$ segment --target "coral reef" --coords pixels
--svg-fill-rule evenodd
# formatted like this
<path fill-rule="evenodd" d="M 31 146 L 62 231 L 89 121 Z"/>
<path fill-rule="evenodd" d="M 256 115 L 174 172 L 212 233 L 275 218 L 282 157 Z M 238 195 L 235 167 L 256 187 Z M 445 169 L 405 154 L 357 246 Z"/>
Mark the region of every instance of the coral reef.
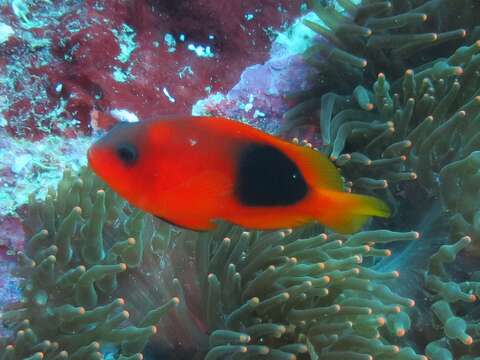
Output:
<path fill-rule="evenodd" d="M 19 228 L 14 218 L 0 221 L 7 244 L 18 256 L 18 268 L 2 262 L 16 277 L 1 277 L 8 290 L 18 286 L 22 299 L 4 307 L 0 314 L 7 331 L 0 339 L 0 359 L 118 358 L 207 359 L 309 359 L 478 360 L 480 351 L 480 269 L 478 265 L 480 242 L 479 172 L 480 168 L 480 46 L 478 20 L 479 2 L 469 0 L 361 1 L 342 0 L 337 3 L 313 0 L 309 5 L 315 13 L 303 22 L 322 37 L 306 53 L 307 62 L 321 71 L 315 78 L 305 79 L 308 73 L 297 57 L 278 53 L 276 58 L 245 70 L 240 83 L 224 98 L 211 97 L 200 111 L 230 113 L 266 130 L 308 138 L 304 145 L 317 147 L 332 158 L 343 174 L 347 191 L 373 194 L 386 200 L 395 212 L 392 220 L 371 222 L 368 230 L 346 236 L 328 232 L 314 225 L 293 231 L 254 232 L 223 223 L 214 232 L 196 233 L 173 227 L 129 207 L 87 170 L 67 171 L 56 189 L 30 198 L 23 224 L 28 238 L 24 247 L 12 235 Z M 198 6 L 180 2 L 174 7 L 155 1 L 123 3 L 114 8 L 114 19 L 107 19 L 107 3 L 91 2 L 80 11 L 83 22 L 74 21 L 65 7 L 59 7 L 54 23 L 70 28 L 67 38 L 56 38 L 52 45 L 38 40 L 49 38 L 50 19 L 36 18 L 46 30 L 38 33 L 22 0 L 5 13 L 0 50 L 34 57 L 33 70 L 25 74 L 53 88 L 39 95 L 65 107 L 61 115 L 81 119 L 72 132 L 60 129 L 43 115 L 39 129 L 20 116 L 30 105 L 18 100 L 0 123 L 14 136 L 19 136 L 17 125 L 32 125 L 32 138 L 52 132 L 70 136 L 91 126 L 101 129 L 116 121 L 107 114 L 145 119 L 154 105 L 168 112 L 175 105 L 190 106 L 200 93 L 226 89 L 240 73 L 217 66 L 220 58 L 229 63 L 227 40 L 231 24 L 222 21 L 196 38 L 188 27 L 165 30 L 160 39 L 148 29 L 157 28 L 156 16 L 172 27 L 179 11 L 198 11 Z M 267 37 L 251 19 L 284 13 L 268 4 L 262 11 L 234 8 L 245 30 L 238 42 Z M 272 120 L 284 107 L 282 91 L 297 91 L 291 78 L 317 84 L 313 89 L 290 95 L 298 104 L 285 113 L 284 124 Z M 189 55 L 196 61 L 162 64 L 169 71 L 145 80 L 146 64 L 160 63 L 159 58 L 177 59 Z M 139 92 L 173 78 L 179 81 L 140 99 Z M 122 21 L 134 12 L 143 14 L 144 23 Z M 18 155 L 19 177 L 31 173 Z M 113 45 L 100 58 L 96 49 L 107 41 Z M 210 69 L 215 75 L 208 87 L 202 81 Z M 31 9 L 54 6 L 53 2 L 32 5 Z M 46 115 L 56 107 L 44 107 Z M 250 50 L 259 46 L 247 41 Z M 298 131 L 308 123 L 308 131 Z"/>
<path fill-rule="evenodd" d="M 285 98 L 286 94 L 303 90 L 309 86 L 308 75 L 312 72 L 309 66 L 302 60 L 301 49 L 294 48 L 297 42 L 304 42 L 303 33 L 298 29 L 304 26 L 298 21 L 284 33 L 279 34 L 272 44 L 270 59 L 263 64 L 257 64 L 246 68 L 241 75 L 239 82 L 225 94 L 217 92 L 204 99 L 199 100 L 192 109 L 192 115 L 218 115 L 240 120 L 270 133 L 280 134 L 286 138 L 298 137 L 307 138 L 313 142 L 318 136 L 318 128 L 305 126 L 289 128 L 290 131 L 284 131 L 284 125 L 283 115 L 288 109 L 289 105 Z"/>
<path fill-rule="evenodd" d="M 297 79 L 305 78 L 309 69 L 303 62 L 298 54 L 291 54 L 280 44 L 274 44 L 275 51 L 272 50 L 271 58 L 264 64 L 258 64 L 247 68 L 242 74 L 239 82 L 224 95 L 220 93 L 213 94 L 208 97 L 197 102 L 192 109 L 192 115 L 217 115 L 237 119 L 270 133 L 277 134 L 282 133 L 282 117 L 284 113 L 288 109 L 288 105 L 284 98 L 285 94 L 303 89 L 307 84 L 299 83 Z M 309 133 L 299 133 L 296 128 L 288 134 L 289 138 L 296 136 L 313 140 L 316 135 L 313 131 Z"/>
<path fill-rule="evenodd" d="M 268 57 L 269 43 L 276 30 L 300 13 L 300 4 L 292 1 L 265 1 L 260 4 L 239 3 L 228 1 L 181 1 L 167 5 L 160 1 L 132 1 L 122 2 L 106 0 L 86 1 L 14 1 L 0 3 L 0 22 L 3 36 L 0 40 L 1 63 L 4 70 L 0 80 L 1 112 L 0 123 L 10 134 L 35 139 L 52 133 L 71 136 L 90 132 L 90 111 L 96 109 L 106 112 L 115 109 L 125 109 L 142 118 L 189 111 L 194 102 L 214 91 L 223 91 L 235 84 L 240 74 L 246 66 L 264 61 Z"/>
<path fill-rule="evenodd" d="M 32 189 L 33 184 L 42 184 L 38 191 L 41 196 L 45 195 L 49 186 L 56 186 L 61 177 L 62 171 L 67 165 L 76 171 L 86 162 L 85 153 L 91 142 L 91 138 L 83 137 L 66 140 L 58 136 L 50 136 L 34 142 L 25 139 L 8 136 L 4 130 L 0 129 L 0 184 L 1 188 L 0 195 L 0 217 L 7 216 L 14 216 L 17 208 L 28 202 L 28 197 Z M 4 226 L 0 223 L 0 229 Z"/>

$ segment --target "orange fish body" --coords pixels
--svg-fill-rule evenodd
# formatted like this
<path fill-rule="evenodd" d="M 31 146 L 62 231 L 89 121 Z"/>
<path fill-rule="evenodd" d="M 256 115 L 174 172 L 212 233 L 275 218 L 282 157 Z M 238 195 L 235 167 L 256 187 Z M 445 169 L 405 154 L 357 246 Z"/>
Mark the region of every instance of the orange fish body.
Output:
<path fill-rule="evenodd" d="M 90 166 L 111 188 L 138 208 L 179 226 L 196 230 L 208 230 L 215 227 L 215 220 L 223 220 L 252 229 L 276 229 L 294 227 L 313 221 L 318 221 L 337 231 L 347 233 L 359 229 L 369 216 L 389 216 L 389 210 L 383 202 L 372 197 L 342 192 L 342 180 L 335 166 L 320 152 L 284 141 L 237 121 L 215 117 L 187 117 L 152 121 L 119 124 L 90 148 L 88 154 Z"/>

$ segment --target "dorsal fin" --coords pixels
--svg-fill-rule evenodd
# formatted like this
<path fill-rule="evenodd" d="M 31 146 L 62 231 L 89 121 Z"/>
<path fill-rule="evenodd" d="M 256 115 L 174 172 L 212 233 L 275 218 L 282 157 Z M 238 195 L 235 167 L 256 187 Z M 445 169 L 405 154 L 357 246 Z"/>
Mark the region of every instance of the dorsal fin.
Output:
<path fill-rule="evenodd" d="M 315 187 L 321 187 L 332 190 L 343 191 L 343 182 L 338 169 L 336 167 L 327 156 L 320 152 L 307 147 L 294 145 L 294 154 L 298 160 L 304 174 L 307 179 L 311 179 Z"/>

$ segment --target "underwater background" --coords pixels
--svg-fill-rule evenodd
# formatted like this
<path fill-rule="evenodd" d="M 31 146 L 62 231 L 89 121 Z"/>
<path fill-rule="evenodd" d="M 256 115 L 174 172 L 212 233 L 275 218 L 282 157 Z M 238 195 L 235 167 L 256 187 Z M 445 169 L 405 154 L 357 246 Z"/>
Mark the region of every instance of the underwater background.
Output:
<path fill-rule="evenodd" d="M 0 359 L 298 359 L 480 360 L 480 0 L 344 0 L 332 1 L 260 0 L 124 0 L 112 1 L 0 0 L 0 309 Z M 270 133 L 325 152 L 342 172 L 345 190 L 380 197 L 394 210 L 391 219 L 370 221 L 361 233 L 342 235 L 314 224 L 293 230 L 258 232 L 223 224 L 213 231 L 199 233 L 174 227 L 129 206 L 86 167 L 86 151 L 93 141 L 119 121 L 135 122 L 173 114 L 218 115 L 236 119 Z"/>

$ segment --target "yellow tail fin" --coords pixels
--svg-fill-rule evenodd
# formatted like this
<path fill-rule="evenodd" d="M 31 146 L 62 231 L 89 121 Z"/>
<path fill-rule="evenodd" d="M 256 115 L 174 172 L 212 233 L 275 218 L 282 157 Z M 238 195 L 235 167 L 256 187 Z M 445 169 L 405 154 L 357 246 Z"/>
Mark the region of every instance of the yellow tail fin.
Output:
<path fill-rule="evenodd" d="M 382 201 L 376 198 L 370 196 L 355 194 L 340 191 L 321 189 L 317 189 L 318 197 L 316 215 L 316 219 L 323 224 L 337 232 L 346 234 L 358 231 L 371 216 L 376 216 L 386 218 L 391 215 L 389 207 Z"/>

